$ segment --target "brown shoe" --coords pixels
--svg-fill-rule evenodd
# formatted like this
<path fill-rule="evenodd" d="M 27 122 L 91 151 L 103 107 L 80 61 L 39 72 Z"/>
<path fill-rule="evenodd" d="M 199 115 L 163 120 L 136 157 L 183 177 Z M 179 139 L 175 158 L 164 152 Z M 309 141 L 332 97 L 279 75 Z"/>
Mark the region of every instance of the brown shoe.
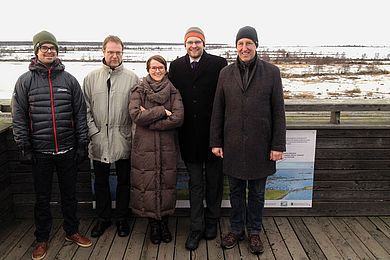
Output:
<path fill-rule="evenodd" d="M 236 246 L 238 242 L 244 240 L 245 236 L 245 232 L 244 231 L 240 232 L 242 233 L 236 234 L 232 232 L 229 232 L 228 234 L 224 236 L 221 242 L 221 247 L 226 249 L 230 249 Z"/>
<path fill-rule="evenodd" d="M 251 253 L 256 255 L 260 254 L 264 252 L 264 247 L 259 235 L 260 234 L 253 234 L 249 235 L 249 249 Z"/>
<path fill-rule="evenodd" d="M 43 259 L 46 255 L 47 250 L 48 246 L 48 242 L 46 241 L 42 242 L 39 242 L 36 244 L 32 254 L 32 259 L 34 260 L 38 260 Z"/>
<path fill-rule="evenodd" d="M 75 243 L 81 247 L 90 247 L 92 244 L 91 240 L 88 238 L 79 234 L 80 233 L 76 233 L 70 236 L 66 236 L 65 239 L 68 241 L 74 242 Z"/>

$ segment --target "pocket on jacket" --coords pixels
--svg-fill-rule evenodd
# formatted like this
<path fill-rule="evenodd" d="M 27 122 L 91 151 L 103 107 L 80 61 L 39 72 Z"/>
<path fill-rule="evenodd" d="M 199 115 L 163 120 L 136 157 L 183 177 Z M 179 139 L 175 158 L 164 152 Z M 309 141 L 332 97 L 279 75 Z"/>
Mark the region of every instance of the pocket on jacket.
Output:
<path fill-rule="evenodd" d="M 95 134 L 90 137 L 90 140 L 93 142 L 100 142 L 101 131 L 99 129 L 99 131 L 95 133 Z"/>
<path fill-rule="evenodd" d="M 130 125 L 128 126 L 121 126 L 119 127 L 119 131 L 122 136 L 123 137 L 127 140 L 131 140 L 132 132 L 132 126 Z"/>
<path fill-rule="evenodd" d="M 101 133 L 100 131 L 98 132 L 92 136 L 91 137 L 90 147 L 92 154 L 96 156 L 101 154 L 101 145 L 102 147 L 101 138 Z"/>

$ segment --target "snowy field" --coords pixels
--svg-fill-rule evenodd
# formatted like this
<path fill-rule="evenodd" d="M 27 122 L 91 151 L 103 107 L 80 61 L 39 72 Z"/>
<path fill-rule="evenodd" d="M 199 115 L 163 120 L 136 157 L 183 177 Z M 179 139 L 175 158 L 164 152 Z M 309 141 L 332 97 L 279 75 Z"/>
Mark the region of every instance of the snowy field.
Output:
<path fill-rule="evenodd" d="M 364 63 L 334 64 L 327 64 L 321 65 L 317 64 L 282 62 L 276 64 L 281 70 L 286 98 L 331 99 L 353 98 L 370 99 L 379 99 L 390 98 L 390 73 L 381 73 L 385 71 L 390 72 L 390 46 L 380 47 L 334 47 L 273 46 L 275 47 L 259 47 L 258 52 L 260 56 L 264 53 L 272 53 L 274 58 L 290 55 L 297 55 L 301 57 L 325 57 L 329 56 L 346 59 L 364 60 Z M 0 46 L 0 70 L 3 74 L 0 78 L 0 99 L 7 99 L 11 98 L 14 85 L 18 77 L 28 69 L 28 59 L 32 57 L 32 51 L 30 45 L 22 46 Z M 141 77 L 146 76 L 145 61 L 152 55 L 159 54 L 165 57 L 169 62 L 186 53 L 183 45 L 159 45 L 127 45 L 124 52 L 124 65 Z M 97 46 L 72 46 L 60 53 L 60 57 L 65 65 L 67 71 L 74 75 L 82 85 L 83 79 L 88 72 L 101 66 L 102 51 Z M 235 47 L 224 45 L 208 45 L 205 51 L 234 60 L 235 56 Z M 361 73 L 365 71 L 374 71 L 377 73 Z"/>

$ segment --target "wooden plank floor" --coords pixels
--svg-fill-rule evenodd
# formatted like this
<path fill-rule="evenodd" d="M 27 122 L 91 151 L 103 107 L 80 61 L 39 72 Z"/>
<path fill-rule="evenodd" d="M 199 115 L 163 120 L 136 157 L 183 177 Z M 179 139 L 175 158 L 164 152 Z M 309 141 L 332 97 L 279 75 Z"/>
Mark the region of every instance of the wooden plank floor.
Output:
<path fill-rule="evenodd" d="M 354 259 L 390 259 L 390 215 L 381 217 L 265 217 L 263 223 L 264 231 L 261 235 L 265 246 L 265 252 L 258 257 L 249 253 L 247 240 L 240 242 L 239 246 L 229 250 L 222 250 L 220 246 L 221 235 L 229 231 L 229 220 L 225 217 L 220 220 L 217 239 L 208 241 L 202 240 L 197 250 L 192 252 L 185 249 L 184 245 L 188 233 L 189 217 L 171 217 L 169 223 L 174 238 L 173 242 L 166 244 L 154 245 L 149 241 L 147 220 L 143 218 L 130 218 L 131 236 L 123 238 L 116 236 L 116 228 L 112 225 L 99 239 L 93 239 L 93 246 L 89 248 L 82 248 L 64 240 L 64 232 L 59 219 L 54 220 L 48 253 L 45 259 L 75 259 L 79 260 L 88 259 L 180 259 L 199 259 L 203 260 L 226 259 Z M 33 222 L 29 220 L 17 220 L 10 224 L 0 226 L 0 259 L 31 259 L 31 254 L 35 243 Z M 81 219 L 80 226 L 80 232 L 89 235 L 96 220 L 92 219 Z"/>

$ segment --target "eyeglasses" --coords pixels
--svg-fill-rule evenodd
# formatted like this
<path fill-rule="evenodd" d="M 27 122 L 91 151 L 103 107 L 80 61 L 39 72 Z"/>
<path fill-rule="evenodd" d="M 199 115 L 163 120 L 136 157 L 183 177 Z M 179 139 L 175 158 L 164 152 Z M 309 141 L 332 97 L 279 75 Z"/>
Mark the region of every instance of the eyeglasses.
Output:
<path fill-rule="evenodd" d="M 122 56 L 123 54 L 123 52 L 117 51 L 118 52 L 111 51 L 107 51 L 107 54 L 111 56 L 113 56 L 115 54 L 117 56 Z"/>
<path fill-rule="evenodd" d="M 153 66 L 149 68 L 151 69 L 150 70 L 155 72 L 155 71 L 159 70 L 160 71 L 164 71 L 165 69 L 165 67 L 163 66 Z"/>
<path fill-rule="evenodd" d="M 50 52 L 57 52 L 57 50 L 55 46 L 50 47 L 46 46 L 40 46 L 39 49 L 40 49 L 42 53 L 47 53 L 50 49 Z"/>
<path fill-rule="evenodd" d="M 198 40 L 196 41 L 187 41 L 186 44 L 191 46 L 192 45 L 195 43 L 195 45 L 201 45 L 202 43 L 202 41 Z"/>

